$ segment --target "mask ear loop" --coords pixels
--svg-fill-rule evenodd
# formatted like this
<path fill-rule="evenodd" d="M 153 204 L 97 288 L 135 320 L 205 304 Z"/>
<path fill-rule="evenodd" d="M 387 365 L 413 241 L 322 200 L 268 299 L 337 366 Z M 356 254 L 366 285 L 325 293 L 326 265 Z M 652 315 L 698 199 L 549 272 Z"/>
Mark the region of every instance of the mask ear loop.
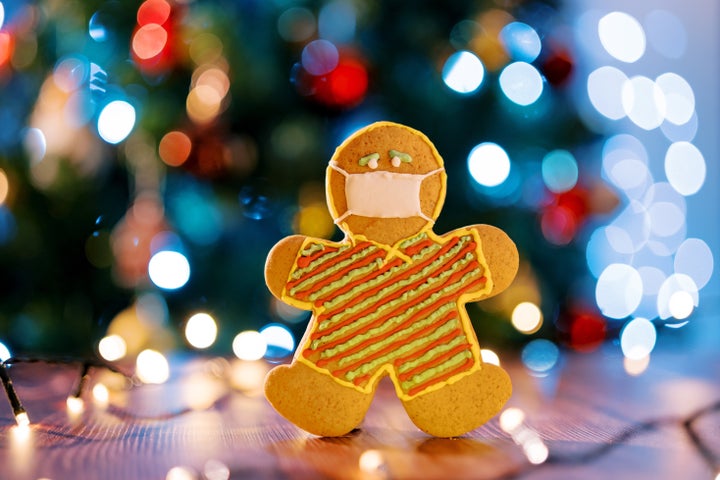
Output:
<path fill-rule="evenodd" d="M 423 180 L 437 173 L 444 172 L 445 170 L 443 166 L 432 171 L 426 173 L 421 176 Z M 418 215 L 420 217 L 424 219 L 428 222 L 434 225 L 435 221 L 435 220 L 430 217 L 423 212 L 421 210 Z"/>
<path fill-rule="evenodd" d="M 341 174 L 347 179 L 349 176 L 348 172 L 341 168 L 334 160 L 328 163 L 331 168 Z M 351 210 L 348 208 L 344 214 L 334 220 L 334 224 L 338 225 L 350 215 L 352 214 Z"/>

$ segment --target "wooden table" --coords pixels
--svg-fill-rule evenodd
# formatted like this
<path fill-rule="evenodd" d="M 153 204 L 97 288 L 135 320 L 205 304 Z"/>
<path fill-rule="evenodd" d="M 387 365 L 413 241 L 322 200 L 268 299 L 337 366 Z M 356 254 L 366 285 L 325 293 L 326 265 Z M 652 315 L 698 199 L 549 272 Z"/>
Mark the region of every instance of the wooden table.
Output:
<path fill-rule="evenodd" d="M 78 381 L 78 366 L 17 364 L 9 371 L 33 423 L 26 433 L 17 429 L 8 403 L 0 399 L 0 479 L 123 479 L 216 480 L 228 478 L 292 479 L 341 478 L 460 478 L 485 479 L 520 477 L 531 479 L 714 479 L 720 470 L 720 385 L 718 374 L 720 354 L 690 355 L 683 351 L 655 353 L 647 371 L 635 378 L 625 372 L 618 348 L 608 346 L 592 354 L 566 354 L 562 365 L 543 378 L 532 377 L 511 355 L 505 360 L 516 387 L 510 405 L 525 412 L 525 423 L 510 435 L 501 429 L 498 419 L 457 440 L 430 438 L 409 422 L 389 383 L 382 382 L 362 428 L 343 438 L 320 438 L 304 433 L 275 414 L 258 390 L 266 364 L 214 359 L 172 358 L 172 375 L 168 383 L 124 389 L 117 377 L 93 368 L 84 396 L 86 409 L 74 419 L 67 412 L 65 400 Z M 546 462 L 531 465 L 517 441 L 521 438 L 539 438 L 550 451 Z M 97 381 L 111 385 L 109 405 L 95 404 L 90 390 Z"/>

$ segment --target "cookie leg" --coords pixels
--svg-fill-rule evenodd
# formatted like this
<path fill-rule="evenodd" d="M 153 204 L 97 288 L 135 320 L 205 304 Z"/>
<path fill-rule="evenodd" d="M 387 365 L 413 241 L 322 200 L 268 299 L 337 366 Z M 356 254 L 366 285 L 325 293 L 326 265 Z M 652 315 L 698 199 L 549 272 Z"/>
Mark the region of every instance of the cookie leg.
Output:
<path fill-rule="evenodd" d="M 372 395 L 362 393 L 338 383 L 329 376 L 318 372 L 301 362 L 295 362 L 290 365 L 281 365 L 270 371 L 265 380 L 265 391 L 266 397 L 273 407 L 284 417 L 299 427 L 313 434 L 321 436 L 340 436 L 348 433 L 359 425 L 363 419 L 372 399 Z"/>
<path fill-rule="evenodd" d="M 509 376 L 503 369 L 491 364 L 483 364 L 481 369 L 437 390 L 421 395 L 403 403 L 408 415 L 416 426 L 428 434 L 439 437 L 452 437 L 461 435 L 480 426 L 500 411 L 511 395 L 512 388 Z"/>

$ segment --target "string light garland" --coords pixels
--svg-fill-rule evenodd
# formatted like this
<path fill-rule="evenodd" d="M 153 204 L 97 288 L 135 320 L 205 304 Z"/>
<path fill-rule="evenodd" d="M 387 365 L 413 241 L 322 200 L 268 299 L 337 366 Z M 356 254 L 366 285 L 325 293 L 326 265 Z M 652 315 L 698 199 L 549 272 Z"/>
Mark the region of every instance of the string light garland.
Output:
<path fill-rule="evenodd" d="M 22 405 L 13 385 L 12 381 L 6 369 L 6 362 L 7 364 L 9 359 L 0 364 L 0 379 L 2 382 L 5 392 L 14 414 L 18 427 L 27 427 L 30 423 L 29 417 L 26 411 Z"/>
<path fill-rule="evenodd" d="M 492 479 L 497 480 L 517 477 L 544 466 L 565 466 L 586 464 L 602 458 L 637 436 L 663 427 L 674 426 L 682 428 L 686 434 L 694 450 L 713 472 L 720 471 L 720 458 L 697 430 L 697 423 L 708 415 L 720 413 L 720 399 L 683 417 L 660 417 L 633 424 L 612 437 L 608 442 L 590 450 L 566 454 L 557 452 L 543 439 L 541 430 L 527 425 L 525 412 L 515 407 L 508 408 L 501 413 L 499 420 L 501 430 L 508 434 L 528 460 L 527 464 L 514 468 L 511 472 L 503 473 Z M 66 366 L 80 364 L 77 384 L 67 398 L 67 403 L 70 415 L 84 412 L 83 392 L 88 385 L 92 368 L 101 368 L 120 375 L 129 381 L 131 385 L 136 385 L 134 378 L 111 364 L 96 359 L 84 360 L 72 359 L 24 358 L 12 357 L 0 363 L 0 376 L 8 399 L 11 405 L 19 428 L 27 429 L 32 427 L 29 417 L 20 400 L 6 366 L 23 363 L 41 363 Z M 194 412 L 198 412 L 197 408 L 188 407 L 172 412 L 150 415 L 139 415 L 121 407 L 107 404 L 104 411 L 124 421 L 167 421 Z M 234 394 L 232 390 L 219 396 L 201 410 L 210 410 L 226 402 Z M 375 470 L 388 468 L 383 459 L 382 452 L 372 450 L 374 456 L 377 452 L 373 465 L 377 464 Z M 361 470 L 367 469 L 367 457 L 364 453 L 359 459 L 359 466 Z M 211 368 L 212 373 L 218 376 L 217 369 Z"/>

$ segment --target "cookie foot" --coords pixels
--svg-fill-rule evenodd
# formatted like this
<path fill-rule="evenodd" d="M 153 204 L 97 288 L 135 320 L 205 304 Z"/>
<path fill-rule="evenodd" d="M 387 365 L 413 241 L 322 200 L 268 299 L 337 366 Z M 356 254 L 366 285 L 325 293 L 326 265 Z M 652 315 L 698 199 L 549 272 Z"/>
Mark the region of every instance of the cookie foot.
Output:
<path fill-rule="evenodd" d="M 299 361 L 289 365 L 281 365 L 270 371 L 265 380 L 265 391 L 266 397 L 273 407 L 284 417 L 302 429 L 319 436 L 339 436 L 349 433 L 361 423 L 372 400 L 372 396 L 339 384 L 329 376 L 318 372 Z"/>
<path fill-rule="evenodd" d="M 464 434 L 480 426 L 497 414 L 509 398 L 512 390 L 509 375 L 501 368 L 491 364 L 483 364 L 481 369 L 451 384 L 432 392 L 421 395 L 403 403 L 408 415 L 417 427 L 427 433 L 439 437 L 452 437 Z"/>

